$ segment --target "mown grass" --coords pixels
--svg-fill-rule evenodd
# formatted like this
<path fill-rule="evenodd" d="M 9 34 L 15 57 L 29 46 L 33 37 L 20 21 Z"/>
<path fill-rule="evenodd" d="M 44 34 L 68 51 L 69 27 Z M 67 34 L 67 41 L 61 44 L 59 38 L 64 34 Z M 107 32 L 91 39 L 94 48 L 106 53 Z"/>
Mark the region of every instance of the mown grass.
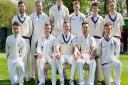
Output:
<path fill-rule="evenodd" d="M 10 82 L 8 76 L 7 61 L 7 57 L 6 59 L 5 53 L 0 53 L 0 85 L 10 85 Z M 128 55 L 122 55 L 121 54 L 120 59 L 122 63 L 122 70 L 121 81 L 121 85 L 128 85 L 128 77 L 127 79 L 128 73 Z M 25 85 L 34 85 L 34 81 L 30 82 L 25 82 Z M 49 81 L 46 81 L 46 85 L 51 85 L 51 80 L 47 80 Z M 69 69 L 66 70 L 68 77 L 69 80 L 70 70 Z M 51 79 L 51 71 L 50 69 L 48 73 L 49 75 L 49 79 Z M 76 74 L 75 79 L 78 80 L 78 74 L 76 71 Z M 57 76 L 58 82 L 57 80 L 58 85 L 59 85 L 59 76 Z M 69 85 L 68 82 L 70 80 L 66 81 L 65 85 Z M 102 75 L 102 79 L 103 81 L 103 77 Z M 98 85 L 102 85 L 104 84 L 100 84 Z M 87 73 L 86 71 L 85 73 Z"/>

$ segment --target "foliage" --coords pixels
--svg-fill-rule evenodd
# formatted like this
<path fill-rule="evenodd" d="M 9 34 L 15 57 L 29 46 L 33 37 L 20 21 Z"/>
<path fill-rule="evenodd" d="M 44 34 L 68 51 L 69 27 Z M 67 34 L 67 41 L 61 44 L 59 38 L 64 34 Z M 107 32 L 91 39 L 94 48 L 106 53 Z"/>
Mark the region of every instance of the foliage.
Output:
<path fill-rule="evenodd" d="M 14 4 L 10 1 L 12 0 L 0 0 L 0 27 L 8 27 L 10 24 L 13 16 L 18 13 L 17 9 L 17 5 Z M 79 0 L 81 5 L 81 7 L 80 11 L 86 15 L 86 16 L 90 13 L 91 9 L 90 10 L 92 0 Z M 43 2 L 43 7 L 44 5 L 43 11 L 48 14 L 49 10 L 52 5 L 54 5 L 56 0 L 42 0 Z M 25 0 L 27 4 L 27 9 L 26 11 L 29 16 L 35 9 L 35 1 L 37 0 Z M 98 0 L 98 1 L 100 5 L 99 10 L 100 8 L 99 13 L 100 15 L 105 16 L 107 12 L 106 9 L 107 11 L 106 5 L 105 7 L 106 3 L 104 2 L 108 0 Z M 63 0 L 65 6 L 66 5 L 69 9 L 70 13 L 74 12 L 73 11 L 73 8 L 72 4 L 73 0 Z M 119 0 L 118 1 L 118 8 L 117 10 L 122 13 L 123 11 L 126 7 L 126 5 Z"/>
<path fill-rule="evenodd" d="M 17 9 L 13 3 L 9 0 L 0 0 L 0 27 L 5 27 L 9 26 L 9 23 L 11 23 L 12 18 L 16 13 Z"/>

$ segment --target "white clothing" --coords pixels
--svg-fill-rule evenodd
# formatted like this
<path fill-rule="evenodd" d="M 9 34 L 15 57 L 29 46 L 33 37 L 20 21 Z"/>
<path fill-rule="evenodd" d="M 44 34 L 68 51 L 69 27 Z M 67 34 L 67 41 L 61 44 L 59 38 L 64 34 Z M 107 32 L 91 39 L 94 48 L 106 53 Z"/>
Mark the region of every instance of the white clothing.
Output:
<path fill-rule="evenodd" d="M 7 37 L 6 44 L 6 54 L 8 58 L 8 67 L 9 77 L 11 81 L 11 83 L 12 85 L 18 83 L 23 83 L 24 81 L 23 82 L 24 74 L 24 67 L 23 58 L 25 55 L 24 56 L 25 46 L 25 41 L 22 37 L 18 36 L 16 37 L 13 35 L 11 35 Z"/>
<path fill-rule="evenodd" d="M 103 35 L 104 26 L 102 25 L 104 25 L 103 18 L 103 17 L 97 14 L 96 16 L 91 15 L 87 17 L 87 21 L 89 24 L 90 31 L 89 29 L 89 34 L 95 38 L 96 42 L 96 45 L 97 43 L 98 44 L 100 40 Z M 95 80 L 96 82 L 101 79 L 102 67 L 100 63 L 100 59 L 98 58 L 94 59 L 96 60 L 97 67 L 96 68 L 96 73 Z M 96 56 L 99 56 L 99 46 L 97 45 Z"/>
<path fill-rule="evenodd" d="M 39 82 L 41 83 L 45 83 L 44 68 L 45 63 L 50 63 L 51 64 L 52 72 L 52 83 L 56 80 L 56 76 L 53 75 L 56 73 L 56 66 L 55 62 L 52 58 L 52 54 L 54 50 L 54 47 L 55 37 L 51 35 L 49 36 L 51 37 L 47 38 L 45 36 L 39 39 L 37 45 L 37 50 L 36 48 L 37 52 L 37 53 L 41 54 L 43 57 L 41 59 L 39 58 L 38 57 L 36 63 L 37 61 L 38 73 Z"/>
<path fill-rule="evenodd" d="M 78 64 L 79 79 L 79 84 L 81 85 L 85 85 L 84 73 L 83 72 L 83 67 L 85 63 L 89 65 L 89 73 L 88 80 L 87 81 L 88 85 L 93 85 L 94 83 L 95 74 L 96 64 L 94 59 L 92 60 L 90 59 L 92 55 L 90 54 L 91 50 L 90 48 L 93 47 L 97 46 L 96 45 L 95 39 L 93 37 L 89 36 L 88 36 L 85 38 L 84 36 L 80 36 L 75 39 L 77 39 L 76 42 L 77 40 L 77 45 L 80 49 L 80 53 L 82 54 L 83 58 L 82 59 L 80 58 L 77 60 Z"/>
<path fill-rule="evenodd" d="M 74 36 L 71 34 L 68 35 L 66 39 L 66 35 L 65 34 L 61 34 L 63 35 L 58 36 L 57 41 L 55 45 L 55 46 L 59 46 L 60 48 L 60 53 L 62 54 L 60 58 L 61 59 L 56 59 L 57 68 L 59 72 L 60 76 L 60 81 L 63 82 L 64 82 L 63 71 L 63 64 L 66 63 L 71 64 L 72 65 L 71 69 L 71 73 L 70 78 L 72 80 L 74 80 L 75 73 L 77 64 L 76 60 L 74 58 L 73 54 L 74 42 L 75 36 Z"/>
<path fill-rule="evenodd" d="M 27 15 L 25 13 L 25 15 L 21 17 L 21 15 L 19 14 L 17 15 L 15 15 L 12 20 L 12 23 L 15 22 L 15 21 L 20 23 L 21 27 L 20 31 L 21 29 L 20 35 L 21 33 L 21 35 L 25 40 L 26 47 L 25 52 L 25 56 L 23 58 L 24 65 L 25 71 L 25 77 L 28 81 L 29 75 L 30 77 L 29 70 L 30 65 L 29 67 L 30 63 L 30 41 L 32 33 L 32 23 L 31 18 Z"/>
<path fill-rule="evenodd" d="M 53 29 L 52 34 L 57 37 L 59 35 L 63 32 L 63 26 L 64 20 L 67 20 L 69 15 L 69 11 L 67 7 L 62 4 L 61 5 L 59 10 L 57 4 L 56 4 L 52 6 L 49 11 L 49 17 L 52 22 L 53 20 L 53 25 L 54 25 Z"/>
<path fill-rule="evenodd" d="M 83 34 L 82 31 L 82 24 L 86 19 L 84 14 L 80 12 L 79 12 L 77 16 L 74 11 L 73 13 L 69 15 L 69 17 L 71 25 L 71 33 L 75 35 L 82 35 Z"/>
<path fill-rule="evenodd" d="M 103 17 L 99 15 L 98 15 L 94 17 L 92 15 L 87 17 L 87 21 L 89 24 L 89 29 L 90 27 L 89 32 L 89 34 L 92 36 L 96 36 L 100 38 L 103 36 L 103 32 L 104 26 L 102 25 L 104 25 L 103 21 Z M 95 18 L 96 18 L 96 19 L 95 20 Z M 96 23 L 96 21 L 97 21 L 97 22 Z M 95 22 L 95 23 L 94 24 L 94 22 Z"/>
<path fill-rule="evenodd" d="M 101 39 L 100 46 L 101 58 L 100 56 L 102 66 L 104 71 L 104 76 L 106 85 L 111 85 L 111 80 L 110 82 L 111 75 L 110 77 L 111 73 L 111 70 L 114 69 L 114 74 L 115 72 L 114 79 L 114 85 L 120 85 L 120 80 L 121 70 L 121 66 L 122 68 L 120 61 L 118 59 L 116 54 L 118 54 L 119 46 L 119 45 L 116 38 L 112 37 L 110 37 L 109 40 L 107 40 L 104 38 Z"/>
<path fill-rule="evenodd" d="M 121 30 L 120 29 L 122 25 L 123 27 L 124 23 L 123 16 L 119 13 L 117 12 L 113 15 L 115 16 L 114 19 L 117 15 L 117 17 L 114 22 L 110 19 L 109 15 L 109 14 L 106 15 L 104 19 L 104 23 L 108 22 L 112 22 L 113 26 L 111 35 L 114 36 L 122 37 L 121 36 Z M 112 14 L 110 14 L 110 15 L 112 18 Z"/>
<path fill-rule="evenodd" d="M 37 15 L 36 11 L 35 13 L 34 11 L 30 16 L 32 20 L 33 30 L 32 34 L 31 47 L 31 56 L 32 64 L 31 62 L 32 68 L 32 76 L 36 75 L 35 74 L 35 66 L 36 60 L 34 58 L 34 53 L 36 53 L 37 42 L 39 38 L 44 36 L 44 31 L 45 23 L 49 23 L 49 18 L 47 14 L 43 13 L 41 15 Z"/>

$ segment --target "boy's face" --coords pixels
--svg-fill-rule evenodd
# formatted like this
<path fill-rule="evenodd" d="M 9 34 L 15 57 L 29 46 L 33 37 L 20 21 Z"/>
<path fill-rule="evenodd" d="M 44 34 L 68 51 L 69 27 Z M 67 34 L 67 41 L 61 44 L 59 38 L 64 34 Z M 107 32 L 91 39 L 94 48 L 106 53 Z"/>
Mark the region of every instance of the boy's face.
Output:
<path fill-rule="evenodd" d="M 92 11 L 93 13 L 97 13 L 99 9 L 98 10 L 98 6 L 92 6 Z"/>
<path fill-rule="evenodd" d="M 13 31 L 14 35 L 18 35 L 20 32 L 20 26 L 14 25 L 13 26 Z"/>
<path fill-rule="evenodd" d="M 89 25 L 87 24 L 83 24 L 82 28 L 83 34 L 84 35 L 88 35 L 89 31 Z"/>
<path fill-rule="evenodd" d="M 110 36 L 112 28 L 112 26 L 111 25 L 103 27 L 106 29 L 104 31 L 106 36 Z"/>
<path fill-rule="evenodd" d="M 46 27 L 45 25 L 44 31 L 46 34 L 50 34 L 51 30 L 51 25 L 47 25 Z"/>
<path fill-rule="evenodd" d="M 67 32 L 65 33 L 70 32 L 70 23 L 64 23 L 63 28 L 64 32 Z"/>
<path fill-rule="evenodd" d="M 111 2 L 110 4 L 109 2 L 109 11 L 111 12 L 115 11 L 116 7 L 116 3 L 115 2 Z"/>
<path fill-rule="evenodd" d="M 74 11 L 79 11 L 80 9 L 80 5 L 78 4 L 74 4 L 73 7 Z"/>

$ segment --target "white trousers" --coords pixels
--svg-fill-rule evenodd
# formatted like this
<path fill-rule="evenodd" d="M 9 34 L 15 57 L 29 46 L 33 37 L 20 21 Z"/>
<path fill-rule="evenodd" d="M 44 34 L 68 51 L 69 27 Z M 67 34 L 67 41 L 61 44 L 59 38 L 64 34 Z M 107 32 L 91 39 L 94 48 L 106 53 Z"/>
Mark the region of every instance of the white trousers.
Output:
<path fill-rule="evenodd" d="M 120 79 L 121 73 L 122 65 L 119 60 L 113 60 L 113 62 L 108 64 L 102 65 L 103 69 L 104 77 L 106 85 L 111 85 L 111 72 L 113 68 L 114 70 L 114 85 L 120 85 Z"/>
<path fill-rule="evenodd" d="M 40 36 L 32 36 L 31 47 L 31 62 L 32 68 L 31 67 L 32 74 L 31 75 L 34 79 L 35 75 L 35 71 L 36 59 L 35 60 L 34 55 L 36 52 L 36 47 L 37 41 L 39 37 Z"/>
<path fill-rule="evenodd" d="M 23 58 L 24 66 L 25 72 L 25 76 L 24 74 L 25 78 L 29 79 L 28 78 L 30 77 L 30 44 L 29 39 L 25 39 L 25 44 L 26 48 L 24 52 L 25 52 L 25 56 Z"/>
<path fill-rule="evenodd" d="M 18 57 L 16 58 L 8 58 L 8 67 L 9 77 L 11 81 L 11 84 L 13 85 L 17 83 L 23 83 L 24 81 L 23 82 L 24 74 L 24 64 L 22 60 L 22 58 Z"/>
<path fill-rule="evenodd" d="M 52 83 L 55 79 L 56 81 L 56 76 L 53 75 L 56 74 L 56 66 L 55 62 L 51 57 L 51 55 L 46 55 L 40 59 L 37 59 L 38 75 L 38 78 L 40 83 L 45 83 L 45 78 L 44 71 L 44 67 L 45 63 L 47 63 L 51 64 L 52 74 Z"/>
<path fill-rule="evenodd" d="M 78 65 L 79 79 L 79 84 L 81 85 L 85 85 L 85 82 L 83 68 L 84 64 L 88 64 L 89 66 L 89 73 L 88 78 L 86 83 L 88 84 L 86 85 L 89 85 L 94 85 L 94 81 L 95 75 L 96 64 L 95 60 L 90 60 L 90 55 L 86 54 L 82 54 L 83 58 L 84 59 L 78 59 L 77 63 L 78 61 Z"/>
<path fill-rule="evenodd" d="M 100 58 L 96 58 L 95 60 L 96 62 L 96 68 L 95 79 L 96 83 L 98 80 L 101 80 L 102 68 L 101 61 L 100 63 Z M 97 57 L 99 57 L 99 52 L 100 54 L 99 49 L 99 45 L 100 39 L 96 38 L 95 38 L 97 46 L 97 48 L 96 53 Z"/>
<path fill-rule="evenodd" d="M 75 60 L 73 55 L 61 55 L 60 59 L 58 60 L 56 59 L 57 68 L 60 75 L 60 82 L 64 82 L 63 69 L 63 64 L 66 63 L 71 64 L 72 65 L 71 70 L 70 74 L 71 72 L 70 77 L 71 78 L 69 79 L 74 80 L 74 78 L 76 70 L 77 64 L 76 60 Z"/>
<path fill-rule="evenodd" d="M 116 55 L 118 59 L 119 59 L 121 47 L 121 43 L 120 38 L 118 38 L 114 37 L 116 38 L 118 43 L 117 43 L 119 47 L 117 51 L 117 54 Z"/>

